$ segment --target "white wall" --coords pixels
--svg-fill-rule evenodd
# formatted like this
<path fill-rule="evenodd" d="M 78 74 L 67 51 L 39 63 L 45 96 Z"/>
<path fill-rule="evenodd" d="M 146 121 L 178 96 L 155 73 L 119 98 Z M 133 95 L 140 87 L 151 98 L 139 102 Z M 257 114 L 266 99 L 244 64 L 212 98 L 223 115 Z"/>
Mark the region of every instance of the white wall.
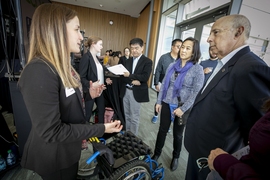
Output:
<path fill-rule="evenodd" d="M 270 46 L 269 42 L 270 38 L 270 22 L 269 24 L 270 16 L 270 1 L 268 0 L 243 0 L 239 15 L 240 14 L 244 15 L 250 20 L 251 24 L 251 30 L 249 43 L 251 43 L 251 50 L 256 54 L 259 56 L 270 66 Z M 265 53 L 261 51 L 257 51 L 262 49 L 262 44 L 266 45 L 267 44 L 269 45 L 266 49 L 266 53 Z"/>

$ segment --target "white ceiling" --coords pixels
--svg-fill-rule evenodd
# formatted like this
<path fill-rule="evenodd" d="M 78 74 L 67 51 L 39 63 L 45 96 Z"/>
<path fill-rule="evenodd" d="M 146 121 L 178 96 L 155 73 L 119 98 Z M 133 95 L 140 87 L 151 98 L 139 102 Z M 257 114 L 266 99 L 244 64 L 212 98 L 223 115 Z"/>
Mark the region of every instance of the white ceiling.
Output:
<path fill-rule="evenodd" d="M 53 1 L 58 2 L 75 5 L 85 7 L 96 9 L 123 14 L 128 15 L 132 17 L 139 17 L 140 15 L 140 13 L 146 6 L 150 1 L 151 0 L 50 0 Z"/>

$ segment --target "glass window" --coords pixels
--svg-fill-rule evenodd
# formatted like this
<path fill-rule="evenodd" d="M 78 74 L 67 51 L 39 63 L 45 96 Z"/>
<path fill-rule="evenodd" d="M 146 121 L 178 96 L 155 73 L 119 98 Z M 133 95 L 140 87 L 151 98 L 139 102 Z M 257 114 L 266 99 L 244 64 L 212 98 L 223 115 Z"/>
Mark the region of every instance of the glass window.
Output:
<path fill-rule="evenodd" d="M 187 30 L 182 32 L 181 39 L 184 40 L 189 37 L 194 37 L 196 29 L 197 28 L 191 28 L 193 29 L 189 29 Z"/>
<path fill-rule="evenodd" d="M 175 25 L 176 15 L 177 10 L 176 10 L 171 13 L 167 15 L 163 15 L 165 20 L 164 24 L 164 28 L 163 32 L 160 32 L 160 37 L 158 50 L 156 55 L 155 68 L 161 55 L 171 51 L 171 42 L 172 42 Z"/>
<path fill-rule="evenodd" d="M 163 14 L 162 17 L 159 36 L 158 45 L 156 53 L 154 71 L 155 71 L 157 65 L 159 60 L 160 56 L 166 53 L 171 51 L 171 43 L 173 39 L 174 29 L 175 28 L 176 16 L 177 10 L 174 10 L 174 11 L 166 15 Z M 152 87 L 154 88 L 153 82 L 155 81 L 152 81 Z M 154 77 L 154 74 L 153 75 Z"/>
<path fill-rule="evenodd" d="M 183 16 L 183 20 L 186 20 L 197 16 L 201 14 L 209 11 L 222 5 L 230 2 L 230 0 L 197 0 L 195 1 L 193 0 L 191 1 L 185 5 Z"/>
<path fill-rule="evenodd" d="M 173 36 L 174 29 L 175 25 L 175 18 L 167 16 L 166 19 L 164 32 L 163 36 L 164 40 L 163 41 L 161 54 L 165 54 L 164 53 L 170 52 L 171 48 L 171 44 Z"/>
<path fill-rule="evenodd" d="M 199 59 L 204 60 L 205 60 L 209 59 L 209 42 L 208 44 L 207 40 L 209 36 L 210 31 L 213 24 L 214 23 L 209 23 L 211 24 L 207 24 L 203 26 L 203 29 L 201 38 L 200 42 L 201 54 L 201 58 Z"/>
<path fill-rule="evenodd" d="M 170 8 L 171 7 L 175 4 L 176 4 L 175 0 L 165 0 L 163 1 L 163 5 L 162 12 L 163 12 Z"/>

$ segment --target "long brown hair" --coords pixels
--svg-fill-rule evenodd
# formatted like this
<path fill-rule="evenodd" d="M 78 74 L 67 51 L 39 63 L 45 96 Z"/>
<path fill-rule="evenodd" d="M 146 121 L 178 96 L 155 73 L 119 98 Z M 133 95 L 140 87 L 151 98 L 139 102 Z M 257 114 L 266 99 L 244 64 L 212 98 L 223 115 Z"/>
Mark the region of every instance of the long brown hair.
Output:
<path fill-rule="evenodd" d="M 40 58 L 45 60 L 51 63 L 54 67 L 58 73 L 62 81 L 64 86 L 69 88 L 74 87 L 74 88 L 79 86 L 78 82 L 72 77 L 71 70 L 73 70 L 75 74 L 76 72 L 71 65 L 70 60 L 70 53 L 68 45 L 68 40 L 66 23 L 70 20 L 77 16 L 76 11 L 61 5 L 45 3 L 39 6 L 35 11 L 32 19 L 30 31 L 30 48 L 29 52 L 28 63 L 29 63 L 35 58 Z"/>

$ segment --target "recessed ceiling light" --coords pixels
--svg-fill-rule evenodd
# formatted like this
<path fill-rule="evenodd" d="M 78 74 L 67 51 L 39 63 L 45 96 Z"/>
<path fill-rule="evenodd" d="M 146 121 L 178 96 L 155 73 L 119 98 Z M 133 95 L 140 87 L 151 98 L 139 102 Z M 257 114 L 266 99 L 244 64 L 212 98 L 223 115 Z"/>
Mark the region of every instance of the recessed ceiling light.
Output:
<path fill-rule="evenodd" d="M 98 6 L 103 7 L 103 5 L 101 4 Z"/>

